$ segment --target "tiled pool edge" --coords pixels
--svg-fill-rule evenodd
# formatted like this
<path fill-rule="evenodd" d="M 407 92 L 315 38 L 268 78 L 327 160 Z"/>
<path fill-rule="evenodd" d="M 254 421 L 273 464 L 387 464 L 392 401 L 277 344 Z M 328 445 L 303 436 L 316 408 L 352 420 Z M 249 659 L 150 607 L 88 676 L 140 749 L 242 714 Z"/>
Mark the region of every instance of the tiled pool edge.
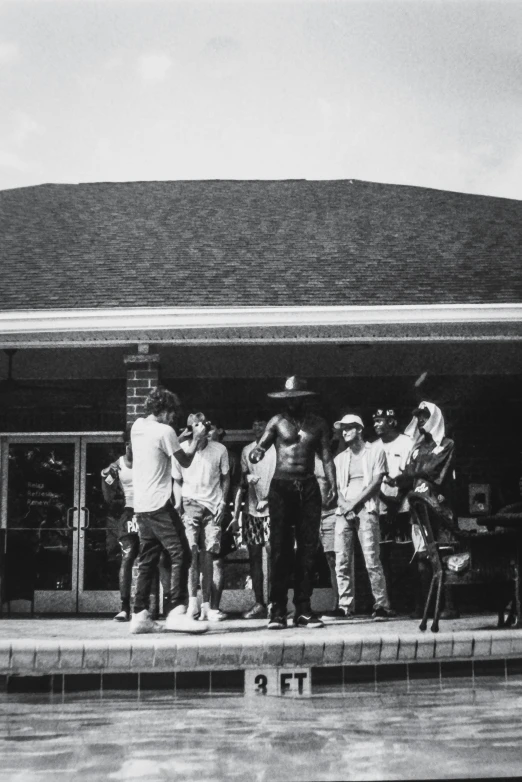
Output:
<path fill-rule="evenodd" d="M 311 668 L 383 666 L 400 664 L 498 660 L 522 658 L 522 630 L 503 630 L 497 631 L 422 633 L 379 636 L 350 633 L 344 638 L 326 642 L 317 635 L 285 638 L 283 633 L 274 634 L 274 639 L 239 638 L 235 636 L 229 640 L 219 635 L 192 637 L 167 635 L 101 640 L 44 640 L 26 639 L 0 641 L 0 676 L 36 676 L 70 674 L 102 674 L 237 671 L 259 667 L 307 667 Z"/>

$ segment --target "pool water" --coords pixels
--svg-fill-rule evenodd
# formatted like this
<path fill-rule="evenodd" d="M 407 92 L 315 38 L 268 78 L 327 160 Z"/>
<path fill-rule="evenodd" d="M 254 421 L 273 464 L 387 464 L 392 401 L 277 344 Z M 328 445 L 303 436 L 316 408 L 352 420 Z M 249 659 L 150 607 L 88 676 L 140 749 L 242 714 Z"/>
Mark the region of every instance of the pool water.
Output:
<path fill-rule="evenodd" d="M 4 695 L 0 702 L 0 782 L 135 780 L 158 782 L 166 780 L 208 782 L 222 780 L 251 780 L 255 782 L 277 782 L 281 780 L 374 780 L 517 776 L 522 770 L 522 679 L 505 680 L 493 677 L 482 680 L 479 687 L 462 686 L 458 681 L 443 687 L 429 681 L 417 682 L 414 689 L 392 681 L 375 692 L 353 687 L 317 687 L 310 698 L 194 692 L 173 693 L 141 692 L 67 693 L 63 695 Z"/>

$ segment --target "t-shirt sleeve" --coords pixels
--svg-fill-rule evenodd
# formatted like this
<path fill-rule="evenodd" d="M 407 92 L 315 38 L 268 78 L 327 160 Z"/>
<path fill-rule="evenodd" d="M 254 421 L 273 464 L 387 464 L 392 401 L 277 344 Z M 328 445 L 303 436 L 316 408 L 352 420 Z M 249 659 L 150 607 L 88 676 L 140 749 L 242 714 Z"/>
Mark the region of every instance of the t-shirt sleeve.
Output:
<path fill-rule="evenodd" d="M 388 468 L 387 465 L 386 455 L 384 449 L 380 446 L 374 444 L 374 452 L 373 469 L 372 471 L 374 476 L 386 473 Z"/>
<path fill-rule="evenodd" d="M 180 444 L 177 436 L 173 429 L 166 427 L 162 436 L 161 443 L 163 449 L 167 456 L 172 457 L 172 455 L 181 449 L 181 445 Z"/>
<path fill-rule="evenodd" d="M 248 455 L 249 451 L 249 446 L 247 446 L 242 449 L 240 463 L 242 474 L 246 474 L 250 472 L 249 467 Z"/>

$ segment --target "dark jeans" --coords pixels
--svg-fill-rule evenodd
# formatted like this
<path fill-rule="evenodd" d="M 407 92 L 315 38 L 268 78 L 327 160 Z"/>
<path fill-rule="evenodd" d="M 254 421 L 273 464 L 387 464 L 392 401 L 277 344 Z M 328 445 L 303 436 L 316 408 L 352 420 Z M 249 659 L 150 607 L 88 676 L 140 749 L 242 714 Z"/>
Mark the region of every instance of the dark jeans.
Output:
<path fill-rule="evenodd" d="M 270 515 L 270 591 L 269 600 L 272 605 L 272 612 L 286 616 L 288 575 L 292 564 L 295 541 L 296 545 L 294 575 L 294 604 L 298 614 L 309 613 L 311 609 L 312 583 L 315 561 L 319 543 L 321 516 L 321 496 L 319 486 L 315 477 L 311 476 L 301 481 L 272 479 L 268 500 Z"/>
<path fill-rule="evenodd" d="M 138 561 L 138 573 L 134 611 L 136 613 L 149 607 L 150 592 L 155 572 L 163 549 L 169 554 L 171 566 L 170 589 L 170 604 L 168 610 L 188 601 L 188 573 L 191 560 L 191 552 L 187 541 L 183 524 L 170 501 L 165 506 L 154 512 L 137 514 L 140 539 L 140 549 Z"/>
<path fill-rule="evenodd" d="M 119 586 L 122 603 L 130 604 L 133 565 L 138 556 L 140 543 L 139 534 L 129 534 L 122 537 L 119 542 L 122 551 L 122 555 L 119 573 Z"/>

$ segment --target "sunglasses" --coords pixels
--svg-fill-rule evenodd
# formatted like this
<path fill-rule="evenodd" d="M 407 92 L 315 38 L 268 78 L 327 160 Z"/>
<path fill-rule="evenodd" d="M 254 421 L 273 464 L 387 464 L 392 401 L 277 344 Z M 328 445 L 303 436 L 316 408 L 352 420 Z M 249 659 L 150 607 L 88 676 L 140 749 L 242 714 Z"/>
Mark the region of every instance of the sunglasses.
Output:
<path fill-rule="evenodd" d="M 396 415 L 395 410 L 393 409 L 379 409 L 374 413 L 373 418 L 380 418 L 395 417 Z"/>

